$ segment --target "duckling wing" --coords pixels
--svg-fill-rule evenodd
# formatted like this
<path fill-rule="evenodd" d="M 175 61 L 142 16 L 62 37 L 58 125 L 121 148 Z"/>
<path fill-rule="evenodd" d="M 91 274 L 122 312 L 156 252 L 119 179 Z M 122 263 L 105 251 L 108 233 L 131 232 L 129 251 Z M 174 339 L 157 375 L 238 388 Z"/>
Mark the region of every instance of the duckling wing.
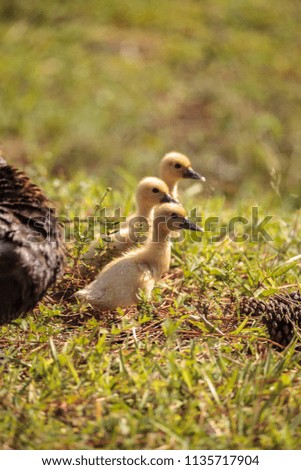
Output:
<path fill-rule="evenodd" d="M 150 298 L 151 292 L 154 286 L 155 282 L 155 274 L 151 267 L 146 263 L 138 263 L 138 268 L 141 274 L 140 283 L 140 285 L 139 289 L 143 290 L 145 293 L 147 298 Z"/>
<path fill-rule="evenodd" d="M 95 280 L 84 289 L 78 292 L 77 296 L 81 299 L 85 300 L 94 306 L 101 309 L 114 309 L 118 307 L 127 307 L 137 302 L 140 289 L 144 289 L 149 296 L 154 284 L 153 273 L 147 264 L 139 263 L 133 258 L 124 257 L 110 263 L 98 276 Z"/>
<path fill-rule="evenodd" d="M 129 228 L 128 224 L 127 226 L 123 227 L 117 232 L 111 236 L 111 240 L 108 245 L 110 250 L 112 250 L 119 253 L 119 254 L 124 252 L 128 250 L 134 243 L 135 242 L 130 235 Z"/>
<path fill-rule="evenodd" d="M 105 235 L 98 237 L 94 240 L 90 244 L 87 251 L 82 255 L 81 259 L 82 263 L 79 268 L 82 276 L 95 274 L 95 271 L 100 269 L 110 262 L 116 253 L 112 249 L 111 251 Z"/>
<path fill-rule="evenodd" d="M 140 217 L 136 214 L 132 214 L 126 221 L 121 223 L 118 231 L 110 236 L 102 235 L 96 238 L 90 245 L 87 251 L 82 257 L 83 263 L 80 267 L 80 271 L 82 275 L 93 274 L 89 268 L 90 267 L 97 269 L 99 269 L 104 266 L 113 258 L 127 252 L 135 245 L 146 241 L 149 228 L 144 217 Z M 99 243 L 101 239 L 103 243 Z"/>
<path fill-rule="evenodd" d="M 102 235 L 96 238 L 90 245 L 86 253 L 82 257 L 83 264 L 80 267 L 80 271 L 81 275 L 92 274 L 90 267 L 99 270 L 107 264 L 114 258 L 127 251 L 135 243 L 129 236 L 129 227 L 122 227 L 120 231 L 110 236 Z"/>

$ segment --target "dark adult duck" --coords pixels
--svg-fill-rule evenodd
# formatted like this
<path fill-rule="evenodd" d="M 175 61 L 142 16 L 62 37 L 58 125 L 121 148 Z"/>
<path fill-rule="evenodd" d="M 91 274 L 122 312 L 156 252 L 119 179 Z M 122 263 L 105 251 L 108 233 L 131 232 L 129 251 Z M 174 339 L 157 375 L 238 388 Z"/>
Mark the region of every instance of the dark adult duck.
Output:
<path fill-rule="evenodd" d="M 4 324 L 33 309 L 49 288 L 63 272 L 64 253 L 61 229 L 52 206 L 41 190 L 35 185 L 30 180 L 26 175 L 17 169 L 7 164 L 1 151 L 0 158 L 0 300 L 0 324 Z"/>

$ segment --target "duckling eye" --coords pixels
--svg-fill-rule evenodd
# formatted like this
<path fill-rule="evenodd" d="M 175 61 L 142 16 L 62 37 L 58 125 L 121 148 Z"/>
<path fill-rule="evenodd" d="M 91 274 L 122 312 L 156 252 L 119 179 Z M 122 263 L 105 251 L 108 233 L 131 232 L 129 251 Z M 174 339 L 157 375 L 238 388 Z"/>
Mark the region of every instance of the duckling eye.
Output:
<path fill-rule="evenodd" d="M 178 169 L 182 167 L 182 165 L 178 163 L 177 163 L 174 165 L 176 169 Z"/>
<path fill-rule="evenodd" d="M 159 191 L 159 189 L 157 188 L 153 188 L 152 191 L 154 193 L 158 193 Z"/>
<path fill-rule="evenodd" d="M 171 218 L 175 218 L 174 219 L 178 218 L 178 214 L 176 213 L 172 213 L 171 216 Z"/>

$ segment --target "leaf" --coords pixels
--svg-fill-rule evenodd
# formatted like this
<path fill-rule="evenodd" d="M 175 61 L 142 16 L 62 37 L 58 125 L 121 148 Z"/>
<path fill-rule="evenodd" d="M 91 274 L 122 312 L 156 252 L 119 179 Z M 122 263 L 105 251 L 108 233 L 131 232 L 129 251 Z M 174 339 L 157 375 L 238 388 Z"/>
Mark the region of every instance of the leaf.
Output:
<path fill-rule="evenodd" d="M 272 271 L 272 276 L 277 277 L 284 274 L 285 273 L 296 266 L 297 265 L 297 261 L 301 260 L 301 254 L 290 258 L 279 265 Z"/>
<path fill-rule="evenodd" d="M 241 323 L 237 329 L 230 333 L 233 335 L 238 335 L 243 329 L 247 323 L 249 319 L 249 317 L 246 317 L 242 323 Z"/>

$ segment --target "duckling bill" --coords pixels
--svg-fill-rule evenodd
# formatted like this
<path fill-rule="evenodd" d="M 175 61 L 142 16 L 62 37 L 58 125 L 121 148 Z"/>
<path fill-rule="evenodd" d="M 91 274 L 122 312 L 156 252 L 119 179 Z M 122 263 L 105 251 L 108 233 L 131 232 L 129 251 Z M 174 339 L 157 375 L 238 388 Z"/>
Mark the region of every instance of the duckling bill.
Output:
<path fill-rule="evenodd" d="M 155 208 L 151 233 L 145 245 L 124 255 L 108 264 L 93 282 L 83 289 L 77 292 L 76 295 L 81 301 L 87 302 L 96 308 L 102 310 L 110 310 L 119 307 L 127 307 L 137 303 L 140 290 L 143 290 L 149 300 L 153 288 L 156 282 L 161 279 L 162 275 L 169 270 L 171 250 L 171 243 L 169 239 L 169 235 L 173 230 L 185 229 L 197 231 L 204 231 L 186 217 L 185 211 L 180 204 L 170 204 L 163 204 Z"/>
<path fill-rule="evenodd" d="M 183 172 L 183 178 L 185 179 L 189 179 L 200 180 L 201 182 L 205 182 L 206 180 L 204 176 L 202 176 L 197 172 L 191 168 L 185 168 L 185 169 Z"/>

